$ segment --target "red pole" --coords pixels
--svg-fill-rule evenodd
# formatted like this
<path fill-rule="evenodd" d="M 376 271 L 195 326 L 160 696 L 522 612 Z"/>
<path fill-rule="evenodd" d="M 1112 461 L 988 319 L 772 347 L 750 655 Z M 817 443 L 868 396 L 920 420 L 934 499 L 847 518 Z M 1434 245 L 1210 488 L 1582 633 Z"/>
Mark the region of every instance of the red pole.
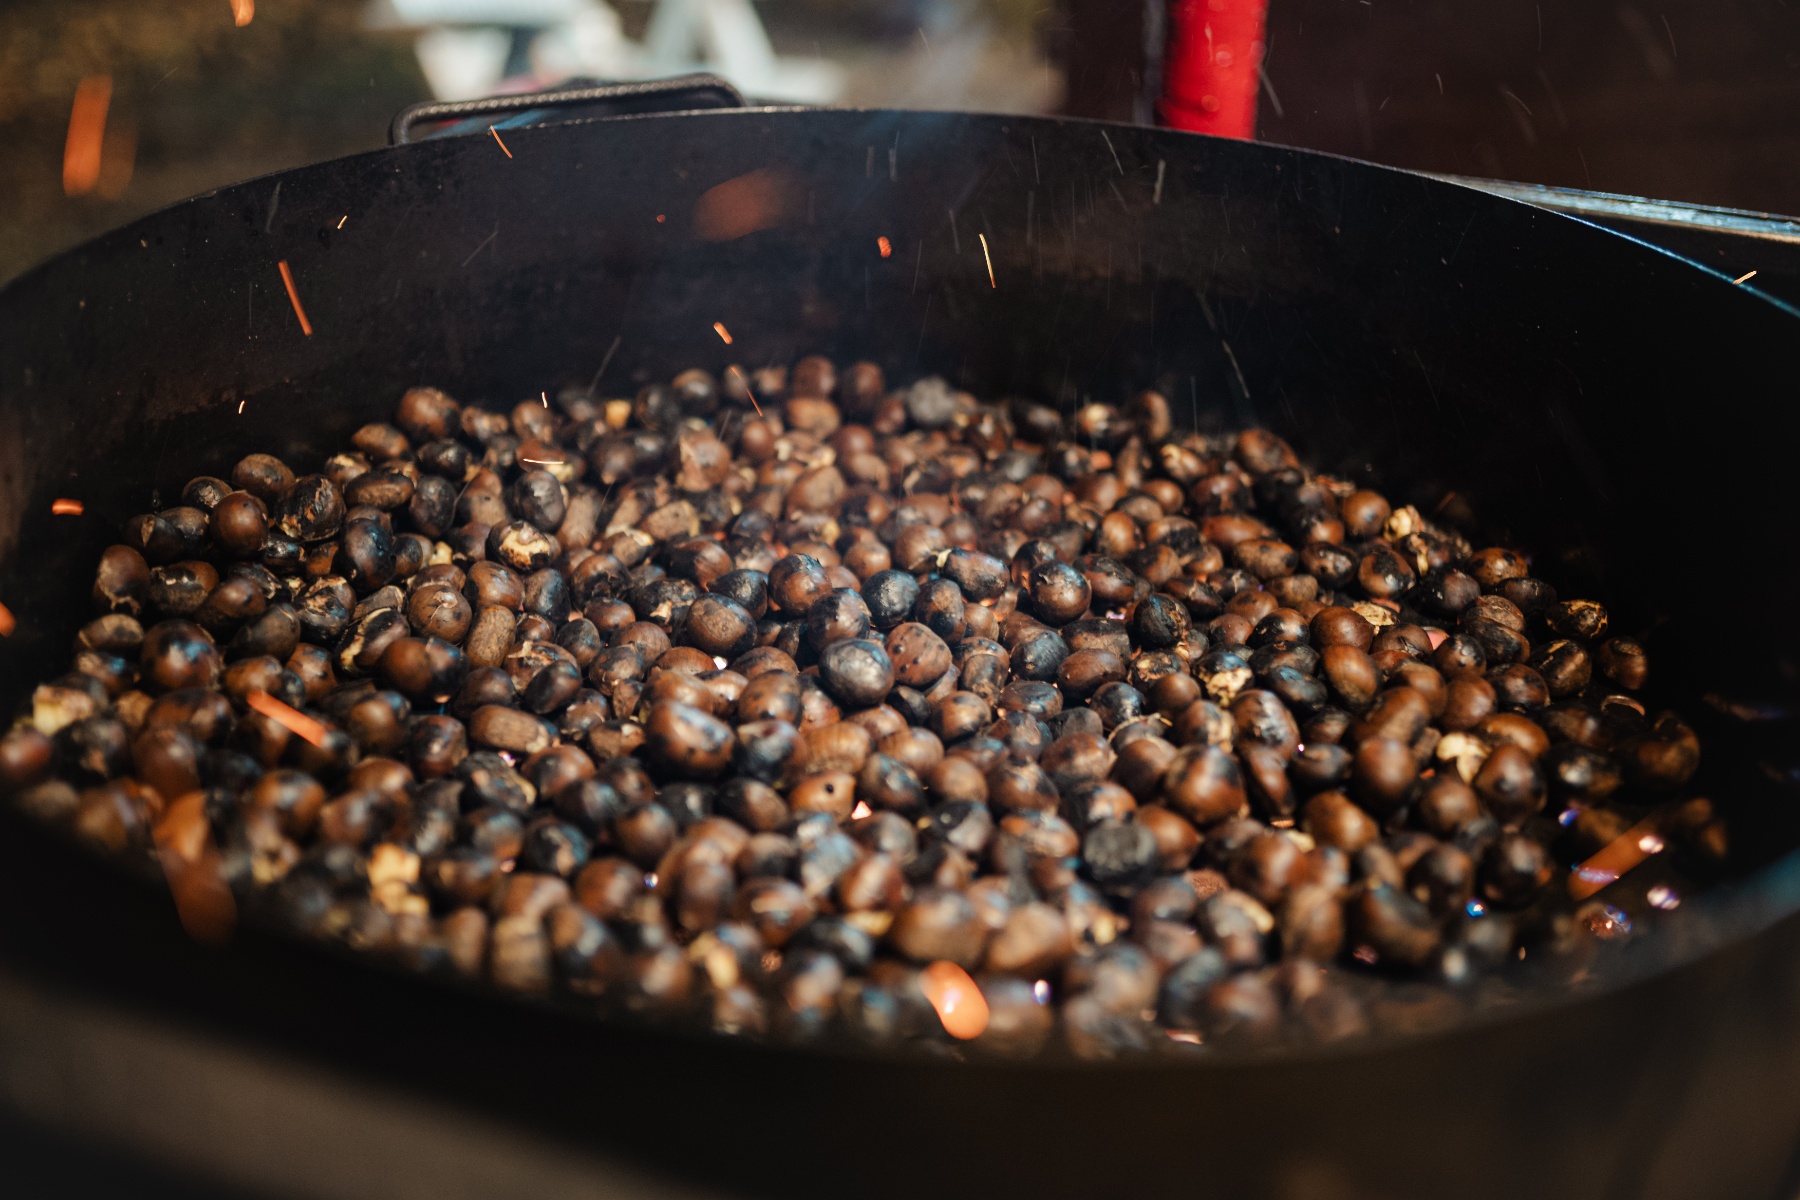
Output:
<path fill-rule="evenodd" d="M 1243 139 L 1254 137 L 1259 71 L 1263 53 L 1267 0 L 1169 0 L 1162 96 L 1157 109 L 1163 125 L 1181 129 Z"/>

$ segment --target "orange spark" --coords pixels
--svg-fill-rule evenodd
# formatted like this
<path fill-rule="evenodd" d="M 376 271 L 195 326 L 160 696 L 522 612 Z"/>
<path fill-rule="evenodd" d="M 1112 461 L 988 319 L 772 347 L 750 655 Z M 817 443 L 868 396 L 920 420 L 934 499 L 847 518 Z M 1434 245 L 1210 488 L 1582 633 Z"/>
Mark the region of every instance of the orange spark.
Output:
<path fill-rule="evenodd" d="M 720 322 L 716 322 L 712 325 L 715 331 L 725 344 L 730 345 L 733 340 L 726 328 Z"/>
<path fill-rule="evenodd" d="M 235 25 L 241 28 L 251 23 L 255 14 L 255 0 L 231 0 L 231 6 L 233 13 Z"/>
<path fill-rule="evenodd" d="M 261 690 L 251 690 L 246 697 L 246 702 L 251 708 L 288 729 L 292 733 L 315 746 L 323 746 L 328 733 L 327 728 L 320 722 L 296 710 L 290 706 Z"/>
<path fill-rule="evenodd" d="M 657 214 L 655 218 L 657 223 L 665 223 L 666 219 L 666 214 Z"/>
<path fill-rule="evenodd" d="M 494 126 L 490 126 L 490 133 L 496 142 L 510 160 L 514 157 L 501 138 L 497 130 Z"/>
<path fill-rule="evenodd" d="M 310 337 L 313 331 L 298 295 L 289 265 L 286 260 L 280 260 L 277 265 L 293 307 L 304 335 Z"/>
<path fill-rule="evenodd" d="M 205 814 L 206 792 L 194 791 L 175 798 L 152 831 L 163 871 L 183 927 L 197 941 L 216 945 L 228 942 L 238 916 L 234 898 L 221 873 L 221 858 Z"/>
<path fill-rule="evenodd" d="M 879 252 L 882 258 L 887 258 L 891 256 L 892 252 L 892 246 L 889 239 L 885 236 L 880 236 L 877 240 Z"/>
<path fill-rule="evenodd" d="M 727 376 L 736 374 L 743 383 L 746 395 L 750 400 L 759 417 L 762 415 L 760 407 L 755 398 L 749 380 L 745 378 L 741 368 L 735 365 L 727 367 Z"/>
<path fill-rule="evenodd" d="M 52 505 L 52 515 L 82 515 L 85 507 L 81 501 L 72 499 L 55 499 Z"/>
<path fill-rule="evenodd" d="M 938 960 L 925 967 L 920 975 L 920 988 L 937 1012 L 946 1031 L 954 1038 L 967 1040 L 977 1037 L 986 1029 L 990 1015 L 987 1003 L 973 980 L 962 968 L 947 960 Z"/>
<path fill-rule="evenodd" d="M 1569 877 L 1568 888 L 1571 898 L 1585 900 L 1666 847 L 1661 833 L 1662 815 L 1653 813 L 1574 868 Z"/>
<path fill-rule="evenodd" d="M 100 179 L 105 126 L 112 92 L 112 82 L 109 74 L 84 77 L 79 83 L 73 100 L 65 145 L 62 183 L 66 194 L 73 197 L 93 191 Z"/>
<path fill-rule="evenodd" d="M 0 604 L 0 637 L 11 637 L 16 627 L 16 621 L 12 613 L 4 604 Z"/>
<path fill-rule="evenodd" d="M 338 223 L 336 227 L 340 231 L 347 221 L 347 214 L 345 214 Z"/>
<path fill-rule="evenodd" d="M 1758 274 L 1758 270 L 1752 270 L 1733 280 L 1733 284 L 1740 285 L 1747 282 Z"/>
<path fill-rule="evenodd" d="M 991 287 L 997 289 L 994 273 L 988 246 L 984 234 L 977 234 L 983 250 Z"/>

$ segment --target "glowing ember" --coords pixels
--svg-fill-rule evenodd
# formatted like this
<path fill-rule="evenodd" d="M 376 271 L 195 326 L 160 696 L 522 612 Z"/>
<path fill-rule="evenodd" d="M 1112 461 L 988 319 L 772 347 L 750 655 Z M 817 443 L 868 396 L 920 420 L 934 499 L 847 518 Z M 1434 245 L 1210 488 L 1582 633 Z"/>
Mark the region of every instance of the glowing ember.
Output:
<path fill-rule="evenodd" d="M 109 74 L 84 77 L 78 85 L 72 105 L 65 146 L 63 169 L 63 188 L 68 196 L 82 195 L 94 190 L 100 178 L 105 127 L 112 93 L 112 82 Z"/>
<path fill-rule="evenodd" d="M 0 604 L 0 637 L 11 637 L 16 627 L 16 622 L 14 616 L 4 604 Z"/>
<path fill-rule="evenodd" d="M 496 142 L 510 160 L 514 157 L 501 138 L 497 130 L 494 126 L 490 126 L 490 133 Z"/>
<path fill-rule="evenodd" d="M 862 801 L 858 801 L 851 814 L 852 819 L 861 819 L 871 815 L 872 810 L 866 802 Z"/>
<path fill-rule="evenodd" d="M 665 214 L 657 214 L 655 219 L 657 223 L 665 223 L 666 219 Z"/>
<path fill-rule="evenodd" d="M 1593 936 L 1602 940 L 1617 940 L 1628 936 L 1632 930 L 1631 921 L 1621 910 L 1607 904 L 1582 910 L 1576 917 Z"/>
<path fill-rule="evenodd" d="M 1585 899 L 1613 882 L 1663 848 L 1665 844 L 1660 833 L 1661 815 L 1652 814 L 1579 865 L 1571 872 L 1568 883 L 1569 894 L 1576 900 Z"/>
<path fill-rule="evenodd" d="M 891 256 L 892 252 L 892 245 L 887 237 L 883 236 L 877 238 L 879 253 L 882 258 L 887 258 Z"/>
<path fill-rule="evenodd" d="M 540 394 L 542 406 L 547 409 L 548 405 L 547 400 L 547 391 L 541 391 Z"/>
<path fill-rule="evenodd" d="M 1758 274 L 1758 270 L 1752 270 L 1733 280 L 1733 284 L 1740 285 L 1750 280 Z"/>
<path fill-rule="evenodd" d="M 82 501 L 71 499 L 58 499 L 53 502 L 51 511 L 55 515 L 83 515 L 84 507 Z"/>
<path fill-rule="evenodd" d="M 310 337 L 312 333 L 312 329 L 298 294 L 289 265 L 286 260 L 279 260 L 278 268 L 293 307 L 304 335 Z"/>
<path fill-rule="evenodd" d="M 231 5 L 235 25 L 240 28 L 248 25 L 253 21 L 255 13 L 255 0 L 231 0 Z"/>
<path fill-rule="evenodd" d="M 347 221 L 347 213 L 340 220 L 336 227 L 339 231 L 342 229 Z"/>
<path fill-rule="evenodd" d="M 329 730 L 322 723 L 300 712 L 265 692 L 253 689 L 247 695 L 246 702 L 251 708 L 288 729 L 292 733 L 315 746 L 323 746 Z"/>
<path fill-rule="evenodd" d="M 977 234 L 983 251 L 988 273 L 990 278 L 990 286 L 997 289 L 994 273 L 988 246 L 984 234 Z"/>
<path fill-rule="evenodd" d="M 925 967 L 920 975 L 920 988 L 937 1012 L 946 1031 L 958 1040 L 967 1040 L 977 1037 L 986 1029 L 989 1019 L 989 1011 L 986 1001 L 970 976 L 959 966 L 946 960 L 938 960 Z"/>
<path fill-rule="evenodd" d="M 1649 889 L 1645 897 L 1651 905 L 1664 911 L 1676 909 L 1681 902 L 1680 896 L 1671 888 L 1663 884 L 1658 884 Z"/>
<path fill-rule="evenodd" d="M 722 323 L 716 322 L 712 325 L 715 331 L 725 344 L 730 345 L 734 340 Z"/>
<path fill-rule="evenodd" d="M 1204 1044 L 1201 1035 L 1195 1032 L 1182 1030 L 1164 1030 L 1171 1040 L 1188 1044 L 1197 1045 Z"/>

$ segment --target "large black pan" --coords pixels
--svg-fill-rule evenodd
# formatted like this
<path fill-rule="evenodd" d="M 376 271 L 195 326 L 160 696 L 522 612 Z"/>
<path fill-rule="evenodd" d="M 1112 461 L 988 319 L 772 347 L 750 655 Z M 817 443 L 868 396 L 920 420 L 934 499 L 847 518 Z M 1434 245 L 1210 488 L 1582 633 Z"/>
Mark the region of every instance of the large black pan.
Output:
<path fill-rule="evenodd" d="M 1663 697 L 1703 721 L 1703 693 L 1766 705 L 1793 698 L 1796 559 L 1774 550 L 1800 512 L 1788 465 L 1799 436 L 1800 320 L 1767 298 L 1624 237 L 1471 189 L 1318 155 L 1119 126 L 961 115 L 746 111 L 592 121 L 488 136 L 443 139 L 301 169 L 194 199 L 63 256 L 0 292 L 0 595 L 19 623 L 0 651 L 6 703 L 60 666 L 86 605 L 92 562 L 124 518 L 255 447 L 307 461 L 421 381 L 504 404 L 577 380 L 616 393 L 681 366 L 782 361 L 805 352 L 877 359 L 894 379 L 939 371 L 981 393 L 1026 393 L 1066 405 L 1158 382 L 1201 425 L 1258 421 L 1279 430 L 1313 461 L 1432 504 L 1453 488 L 1490 533 L 1533 548 L 1552 582 L 1621 599 L 1620 624 L 1649 631 Z M 1800 1118 L 1800 878 L 1791 725 L 1715 719 L 1703 783 L 1735 822 L 1736 882 L 1685 904 L 1660 930 L 1586 985 L 1421 1036 L 1389 1035 L 1336 1051 L 1153 1064 L 1007 1066 L 870 1060 L 632 1030 L 430 983 L 247 930 L 224 952 L 189 944 L 161 893 L 11 818 L 0 834 L 0 946 L 8 960 L 182 1018 L 370 1072 L 708 1179 L 773 1195 L 1790 1197 Z M 784 206 L 774 227 L 722 242 L 696 235 L 694 205 L 706 189 L 752 171 L 771 171 Z M 287 260 L 315 332 L 303 337 L 276 270 Z M 83 499 L 87 516 L 51 518 L 57 496 Z"/>

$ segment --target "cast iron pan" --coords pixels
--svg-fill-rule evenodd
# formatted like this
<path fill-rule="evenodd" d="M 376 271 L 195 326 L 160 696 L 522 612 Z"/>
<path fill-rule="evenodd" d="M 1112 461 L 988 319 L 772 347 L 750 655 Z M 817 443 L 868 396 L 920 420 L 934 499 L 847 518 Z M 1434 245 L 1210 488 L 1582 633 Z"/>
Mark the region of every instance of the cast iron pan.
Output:
<path fill-rule="evenodd" d="M 981 394 L 1031 394 L 1066 406 L 1156 383 L 1200 426 L 1262 422 L 1311 460 L 1431 505 L 1457 491 L 1488 535 L 1533 548 L 1552 583 L 1614 601 L 1617 625 L 1648 635 L 1661 695 L 1700 725 L 1710 756 L 1701 783 L 1733 820 L 1736 882 L 1696 899 L 1586 984 L 1426 1034 L 1392 1033 L 1339 1050 L 1182 1063 L 1000 1066 L 889 1061 L 639 1031 L 411 977 L 247 929 L 224 951 L 189 943 L 161 892 L 11 817 L 0 834 L 0 946 L 11 962 L 161 1013 L 392 1080 L 710 1181 L 773 1195 L 1777 1197 L 1793 1194 L 1800 1097 L 1800 888 L 1790 723 L 1796 619 L 1794 557 L 1770 551 L 1800 514 L 1788 467 L 1799 434 L 1800 322 L 1776 303 L 1638 242 L 1473 190 L 1321 155 L 1122 126 L 967 115 L 752 110 L 575 122 L 490 136 L 446 138 L 308 167 L 196 198 L 59 257 L 0 293 L 0 592 L 19 624 L 0 650 L 0 697 L 10 706 L 61 665 L 87 607 L 93 561 L 123 521 L 255 448 L 307 463 L 419 382 L 499 405 L 595 377 L 610 395 L 688 365 L 783 362 L 808 351 L 880 361 L 893 381 L 937 371 Z M 695 205 L 709 188 L 754 171 L 775 201 L 767 228 L 712 242 L 696 233 Z M 304 337 L 276 270 L 287 260 L 314 332 Z M 1708 692 L 1768 721 L 1709 717 Z M 85 517 L 51 518 L 52 498 L 81 498 Z"/>

